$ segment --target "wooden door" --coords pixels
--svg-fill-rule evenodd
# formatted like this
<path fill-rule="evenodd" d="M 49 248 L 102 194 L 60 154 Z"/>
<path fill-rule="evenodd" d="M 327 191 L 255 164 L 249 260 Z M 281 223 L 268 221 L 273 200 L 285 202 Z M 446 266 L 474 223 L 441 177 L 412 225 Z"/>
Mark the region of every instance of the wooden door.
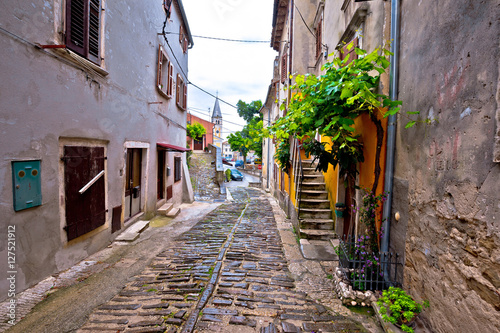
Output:
<path fill-rule="evenodd" d="M 157 152 L 158 156 L 158 160 L 157 181 L 157 199 L 160 200 L 164 198 L 166 196 L 164 195 L 165 189 L 165 151 L 163 150 L 158 150 Z"/>
<path fill-rule="evenodd" d="M 194 140 L 194 145 L 193 150 L 201 150 L 205 149 L 203 147 L 203 138 L 200 140 Z"/>
<path fill-rule="evenodd" d="M 105 200 L 105 176 L 100 172 L 104 171 L 104 147 L 65 146 L 63 160 L 65 164 L 64 169 L 65 205 L 66 226 L 64 228 L 67 234 L 68 241 L 83 235 L 105 224 L 106 215 Z M 98 174 L 102 174 L 91 186 L 85 189 L 85 188 Z"/>

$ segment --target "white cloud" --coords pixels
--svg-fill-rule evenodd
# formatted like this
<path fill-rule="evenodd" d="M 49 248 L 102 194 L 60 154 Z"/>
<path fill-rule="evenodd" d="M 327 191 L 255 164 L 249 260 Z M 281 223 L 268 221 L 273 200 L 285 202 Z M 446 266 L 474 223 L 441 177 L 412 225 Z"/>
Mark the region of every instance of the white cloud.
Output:
<path fill-rule="evenodd" d="M 248 103 L 255 100 L 265 100 L 273 72 L 273 62 L 276 55 L 268 43 L 242 43 L 219 41 L 194 37 L 194 47 L 189 50 L 189 80 L 200 87 L 215 95 L 217 90 L 220 98 L 235 106 L 240 99 Z M 273 7 L 273 0 L 183 0 L 183 3 L 192 35 L 233 39 L 269 41 L 271 36 Z M 193 114 L 208 119 L 208 107 L 212 110 L 215 102 L 214 98 L 202 92 L 195 87 L 189 85 L 188 102 L 188 107 L 198 109 L 205 110 L 204 115 L 193 112 Z M 239 118 L 235 109 L 223 103 L 220 103 L 223 119 L 229 121 L 241 124 L 245 123 L 243 119 Z M 223 127 L 229 131 L 240 130 L 241 126 L 232 125 L 226 122 Z"/>

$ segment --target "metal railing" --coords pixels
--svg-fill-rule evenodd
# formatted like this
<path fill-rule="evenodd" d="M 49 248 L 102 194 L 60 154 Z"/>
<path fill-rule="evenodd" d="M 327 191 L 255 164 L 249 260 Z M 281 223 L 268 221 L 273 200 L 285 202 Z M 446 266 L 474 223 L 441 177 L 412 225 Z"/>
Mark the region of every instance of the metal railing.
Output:
<path fill-rule="evenodd" d="M 301 145 L 298 139 L 294 138 L 292 142 L 292 155 L 293 175 L 295 190 L 295 199 L 297 212 L 297 216 L 300 216 L 300 205 L 301 197 L 300 192 L 302 188 L 302 184 L 304 176 L 300 149 Z"/>
<path fill-rule="evenodd" d="M 338 250 L 340 268 L 345 277 L 351 284 L 354 290 L 382 290 L 387 289 L 391 286 L 401 287 L 401 278 L 403 266 L 399 255 L 387 252 L 370 253 L 369 249 L 369 244 L 364 240 L 361 241 L 352 236 L 346 237 L 346 241 L 340 240 Z"/>

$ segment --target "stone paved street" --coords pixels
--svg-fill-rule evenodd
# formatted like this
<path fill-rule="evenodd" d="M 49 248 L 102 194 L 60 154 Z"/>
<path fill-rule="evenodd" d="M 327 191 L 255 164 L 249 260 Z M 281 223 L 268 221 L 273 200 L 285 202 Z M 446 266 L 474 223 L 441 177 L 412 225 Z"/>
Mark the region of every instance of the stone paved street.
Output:
<path fill-rule="evenodd" d="M 164 251 L 154 258 L 152 262 L 111 300 L 95 309 L 87 322 L 77 331 L 82 333 L 95 332 L 258 332 L 366 332 L 363 326 L 344 316 L 330 312 L 322 305 L 309 298 L 306 293 L 297 291 L 285 255 L 273 210 L 268 198 L 260 190 L 249 188 L 232 188 L 230 192 L 235 202 L 222 205 L 207 215 L 189 231 L 181 235 Z"/>

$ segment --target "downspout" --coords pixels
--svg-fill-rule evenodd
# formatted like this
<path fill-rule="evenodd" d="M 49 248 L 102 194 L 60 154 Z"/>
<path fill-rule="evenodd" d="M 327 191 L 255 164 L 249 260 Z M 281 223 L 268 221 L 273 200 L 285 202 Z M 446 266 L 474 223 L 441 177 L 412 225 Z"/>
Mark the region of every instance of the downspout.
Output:
<path fill-rule="evenodd" d="M 268 155 L 267 159 L 268 163 L 267 172 L 267 189 L 271 188 L 270 187 L 270 177 L 271 163 L 270 152 L 270 148 L 271 142 L 272 142 L 270 138 L 267 138 L 268 142 L 268 150 L 267 155 Z M 270 118 L 271 108 L 268 108 L 268 119 L 267 126 L 271 127 L 270 126 L 271 122 L 270 123 Z"/>
<path fill-rule="evenodd" d="M 387 140 L 387 146 L 386 165 L 384 185 L 384 190 L 387 194 L 387 200 L 383 206 L 383 233 L 381 241 L 381 252 L 389 252 L 390 229 L 391 213 L 393 194 L 393 182 L 394 172 L 395 150 L 397 115 L 391 115 L 388 117 Z M 390 58 L 390 71 L 389 96 L 391 100 L 396 100 L 398 95 L 398 72 L 399 46 L 400 32 L 399 28 L 400 24 L 400 0 L 391 0 L 391 29 L 390 34 L 391 42 L 391 51 L 393 54 Z"/>

